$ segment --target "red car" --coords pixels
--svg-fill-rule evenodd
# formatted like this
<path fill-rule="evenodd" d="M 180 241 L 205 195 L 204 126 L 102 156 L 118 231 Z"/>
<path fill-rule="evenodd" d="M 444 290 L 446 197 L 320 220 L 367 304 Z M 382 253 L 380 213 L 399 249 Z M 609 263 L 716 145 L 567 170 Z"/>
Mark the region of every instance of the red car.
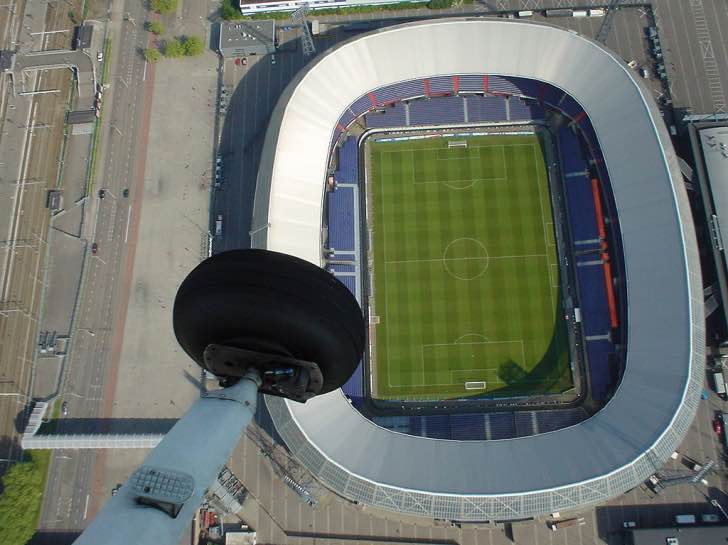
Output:
<path fill-rule="evenodd" d="M 98 248 L 98 244 L 95 242 L 94 242 L 91 247 L 92 254 L 95 255 L 97 254 Z"/>
<path fill-rule="evenodd" d="M 722 435 L 723 431 L 723 423 L 720 417 L 719 417 L 713 420 L 713 426 L 714 432 L 718 435 Z"/>

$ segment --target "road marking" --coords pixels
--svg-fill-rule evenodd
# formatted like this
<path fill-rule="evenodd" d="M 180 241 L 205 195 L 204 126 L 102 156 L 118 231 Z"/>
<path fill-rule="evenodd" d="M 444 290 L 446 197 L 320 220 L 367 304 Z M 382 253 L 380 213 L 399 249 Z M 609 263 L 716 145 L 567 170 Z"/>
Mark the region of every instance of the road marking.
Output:
<path fill-rule="evenodd" d="M 124 242 L 127 243 L 129 230 L 131 211 L 132 211 L 131 207 L 129 207 L 128 212 L 126 226 Z"/>
<path fill-rule="evenodd" d="M 90 494 L 87 494 L 86 498 L 84 511 L 83 518 L 85 520 L 87 516 L 88 508 L 89 504 Z"/>

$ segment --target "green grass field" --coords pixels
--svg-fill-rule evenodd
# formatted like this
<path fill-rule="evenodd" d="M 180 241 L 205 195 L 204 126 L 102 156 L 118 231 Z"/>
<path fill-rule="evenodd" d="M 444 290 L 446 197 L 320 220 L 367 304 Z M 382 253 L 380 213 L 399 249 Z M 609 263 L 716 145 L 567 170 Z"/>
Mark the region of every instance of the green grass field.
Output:
<path fill-rule="evenodd" d="M 549 189 L 541 145 L 537 135 L 497 135 L 424 139 L 396 142 L 371 141 L 367 144 L 370 224 L 373 231 L 374 313 L 379 322 L 375 329 L 375 361 L 370 364 L 375 377 L 375 398 L 394 400 L 437 400 L 488 395 L 500 397 L 562 392 L 572 386 L 565 322 L 563 318 Z M 467 147 L 449 147 L 452 142 L 466 142 Z"/>

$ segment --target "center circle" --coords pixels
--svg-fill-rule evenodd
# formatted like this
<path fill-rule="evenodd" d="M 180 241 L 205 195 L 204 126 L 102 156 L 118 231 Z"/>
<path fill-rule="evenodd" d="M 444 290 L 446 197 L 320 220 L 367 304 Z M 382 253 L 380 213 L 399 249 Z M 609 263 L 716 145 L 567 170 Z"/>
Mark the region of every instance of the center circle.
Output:
<path fill-rule="evenodd" d="M 484 245 L 476 239 L 463 237 L 454 240 L 448 244 L 443 253 L 443 264 L 446 271 L 454 278 L 467 281 L 477 279 L 485 273 L 489 264 L 489 258 L 488 253 Z"/>

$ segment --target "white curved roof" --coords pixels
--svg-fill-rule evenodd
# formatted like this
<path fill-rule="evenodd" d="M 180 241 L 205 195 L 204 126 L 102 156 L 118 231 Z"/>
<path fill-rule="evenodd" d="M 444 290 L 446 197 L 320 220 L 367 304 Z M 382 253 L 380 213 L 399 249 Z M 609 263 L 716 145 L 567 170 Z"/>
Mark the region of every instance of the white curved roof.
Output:
<path fill-rule="evenodd" d="M 258 176 L 253 228 L 269 224 L 254 237 L 253 245 L 293 254 L 320 265 L 323 190 L 333 128 L 345 108 L 364 93 L 395 82 L 444 74 L 496 74 L 537 79 L 562 88 L 581 104 L 594 126 L 608 170 L 621 227 L 626 273 L 628 343 L 625 375 L 611 402 L 594 416 L 578 425 L 545 434 L 508 440 L 459 442 L 408 436 L 384 430 L 359 414 L 338 391 L 300 405 L 271 398 L 267 403 L 279 429 L 291 450 L 329 485 L 347 497 L 406 512 L 466 520 L 511 519 L 532 516 L 602 500 L 629 489 L 652 473 L 676 447 L 692 421 L 702 380 L 703 312 L 697 247 L 688 204 L 675 154 L 658 110 L 650 94 L 621 60 L 595 43 L 575 33 L 542 24 L 479 18 L 434 20 L 384 29 L 346 42 L 315 61 L 287 88 L 271 118 Z"/>

